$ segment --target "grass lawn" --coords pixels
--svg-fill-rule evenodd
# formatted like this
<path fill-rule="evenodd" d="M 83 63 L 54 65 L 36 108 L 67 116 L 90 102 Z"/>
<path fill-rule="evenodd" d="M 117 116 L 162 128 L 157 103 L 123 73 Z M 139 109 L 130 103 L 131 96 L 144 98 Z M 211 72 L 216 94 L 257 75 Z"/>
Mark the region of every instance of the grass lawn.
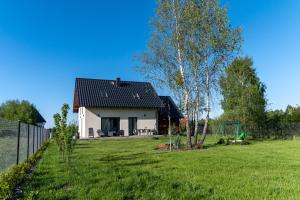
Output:
<path fill-rule="evenodd" d="M 68 165 L 61 162 L 55 144 L 51 144 L 38 165 L 31 180 L 24 184 L 25 198 L 30 199 L 124 199 L 226 199 L 300 199 L 300 141 L 271 141 L 259 142 L 246 146 L 212 146 L 206 150 L 196 151 L 174 152 L 170 153 L 161 151 L 155 149 L 159 143 L 167 142 L 168 138 L 161 138 L 157 140 L 145 138 L 143 139 L 105 140 L 91 141 L 79 141 L 72 157 L 72 162 Z M 207 145 L 215 142 L 213 137 L 208 137 Z"/>

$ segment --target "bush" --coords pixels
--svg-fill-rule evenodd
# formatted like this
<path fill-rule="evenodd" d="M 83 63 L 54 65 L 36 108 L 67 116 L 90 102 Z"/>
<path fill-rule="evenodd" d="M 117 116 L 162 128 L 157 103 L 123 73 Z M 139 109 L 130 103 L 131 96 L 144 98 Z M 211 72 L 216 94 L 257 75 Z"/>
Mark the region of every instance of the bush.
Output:
<path fill-rule="evenodd" d="M 177 135 L 175 139 L 175 145 L 178 150 L 182 145 L 181 140 L 181 136 L 179 135 Z"/>
<path fill-rule="evenodd" d="M 14 165 L 4 172 L 0 174 L 0 197 L 3 199 L 8 199 L 12 198 L 13 192 L 16 187 L 25 180 L 26 175 L 42 156 L 43 153 L 46 149 L 49 143 L 50 142 L 45 142 L 41 148 L 34 154 L 28 159 L 24 162 L 18 165 Z"/>
<path fill-rule="evenodd" d="M 216 143 L 220 145 L 222 144 L 226 144 L 226 142 L 224 138 L 220 138 L 218 142 Z"/>

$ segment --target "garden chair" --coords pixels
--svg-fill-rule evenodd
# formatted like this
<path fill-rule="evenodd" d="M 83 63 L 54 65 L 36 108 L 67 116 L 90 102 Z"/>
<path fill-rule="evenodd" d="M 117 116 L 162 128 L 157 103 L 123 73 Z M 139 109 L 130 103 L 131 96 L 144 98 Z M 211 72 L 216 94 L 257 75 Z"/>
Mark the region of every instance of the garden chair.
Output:
<path fill-rule="evenodd" d="M 117 134 L 119 136 L 124 136 L 124 130 L 119 130 Z"/>
<path fill-rule="evenodd" d="M 109 137 L 113 137 L 114 135 L 114 131 L 108 131 L 108 135 Z"/>
<path fill-rule="evenodd" d="M 94 138 L 94 132 L 93 128 L 89 128 L 89 138 Z"/>
<path fill-rule="evenodd" d="M 97 132 L 99 137 L 104 137 L 105 135 L 105 133 L 100 129 L 98 129 Z"/>

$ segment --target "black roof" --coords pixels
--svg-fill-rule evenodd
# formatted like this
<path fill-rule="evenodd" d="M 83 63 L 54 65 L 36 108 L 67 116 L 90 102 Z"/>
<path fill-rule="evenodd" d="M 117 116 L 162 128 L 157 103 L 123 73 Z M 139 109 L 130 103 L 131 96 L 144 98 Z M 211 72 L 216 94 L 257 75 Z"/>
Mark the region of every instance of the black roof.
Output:
<path fill-rule="evenodd" d="M 170 96 L 160 96 L 160 98 L 162 101 L 164 105 L 164 107 L 159 109 L 159 119 L 168 119 L 168 115 L 169 111 L 168 105 L 170 105 L 170 113 L 171 119 L 180 119 L 184 117 L 180 111 L 179 110 L 177 106 L 174 102 Z"/>
<path fill-rule="evenodd" d="M 90 107 L 113 108 L 160 108 L 164 106 L 162 102 L 154 89 L 151 84 L 147 82 L 143 82 L 121 81 L 120 79 L 114 80 L 103 80 L 95 79 L 77 78 L 75 84 L 74 101 L 73 108 L 74 112 L 78 112 L 78 107 Z"/>
<path fill-rule="evenodd" d="M 37 123 L 46 123 L 46 121 L 43 117 L 38 111 L 37 113 Z"/>

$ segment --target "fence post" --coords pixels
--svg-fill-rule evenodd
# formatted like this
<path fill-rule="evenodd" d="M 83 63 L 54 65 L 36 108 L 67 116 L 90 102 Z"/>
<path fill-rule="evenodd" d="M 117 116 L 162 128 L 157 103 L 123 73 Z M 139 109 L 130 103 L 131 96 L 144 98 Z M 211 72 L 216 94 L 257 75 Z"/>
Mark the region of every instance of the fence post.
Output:
<path fill-rule="evenodd" d="M 39 132 L 40 138 L 39 142 L 40 140 L 39 147 L 40 149 L 41 145 L 41 127 L 39 127 Z"/>
<path fill-rule="evenodd" d="M 28 141 L 26 142 L 28 142 L 27 145 L 27 160 L 29 157 L 30 151 L 29 153 L 30 149 L 30 141 L 29 143 L 30 137 L 30 126 L 31 125 L 27 124 L 27 132 L 28 136 L 27 134 L 28 138 L 27 136 Z"/>
<path fill-rule="evenodd" d="M 40 150 L 39 149 L 39 128 L 37 125 L 36 130 L 36 151 Z"/>
<path fill-rule="evenodd" d="M 42 128 L 40 126 L 40 148 L 42 144 Z"/>
<path fill-rule="evenodd" d="M 39 149 L 41 146 L 41 128 L 39 126 Z"/>
<path fill-rule="evenodd" d="M 21 123 L 22 122 L 18 121 L 18 130 L 17 145 L 17 166 L 19 163 L 19 156 L 20 142 L 20 133 L 21 129 L 20 125 L 21 127 Z"/>
<path fill-rule="evenodd" d="M 33 155 L 35 151 L 35 147 L 34 149 L 35 145 L 35 126 L 33 126 Z"/>

